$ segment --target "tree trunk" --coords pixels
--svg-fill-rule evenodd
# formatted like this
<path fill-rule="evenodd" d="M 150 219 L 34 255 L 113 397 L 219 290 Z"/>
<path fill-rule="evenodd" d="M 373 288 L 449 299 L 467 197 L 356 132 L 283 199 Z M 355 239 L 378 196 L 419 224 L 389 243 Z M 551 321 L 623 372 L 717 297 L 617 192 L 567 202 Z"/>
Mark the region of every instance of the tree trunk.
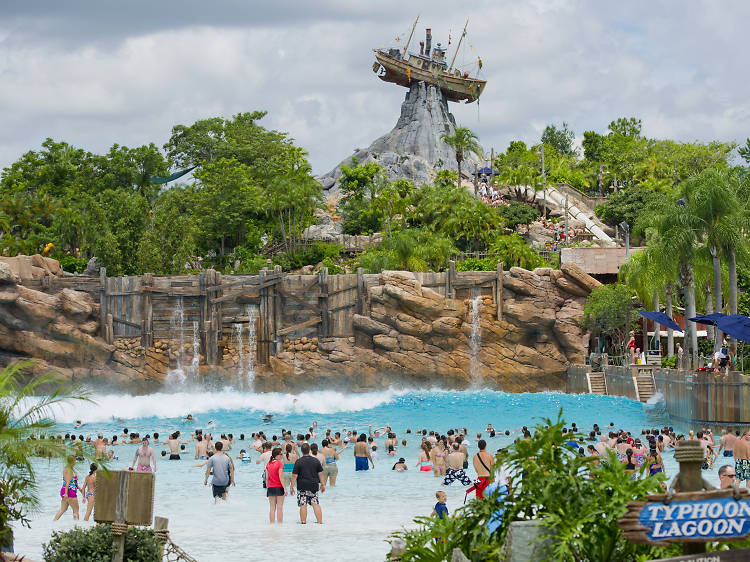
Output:
<path fill-rule="evenodd" d="M 281 210 L 280 212 L 279 210 L 278 217 L 278 218 L 280 226 L 285 248 L 286 248 L 287 252 L 289 252 L 289 245 L 284 226 L 284 223 Z"/>
<path fill-rule="evenodd" d="M 686 289 L 686 323 L 688 326 L 692 364 L 697 365 L 698 354 L 697 331 L 697 327 L 696 323 L 687 321 L 687 318 L 695 317 L 696 313 L 695 288 L 694 283 L 693 270 L 691 265 L 686 265 L 686 278 L 687 282 Z"/>
<path fill-rule="evenodd" d="M 728 272 L 729 280 L 729 287 L 730 291 L 729 302 L 730 314 L 738 314 L 738 296 L 737 277 L 736 254 L 733 250 L 729 256 Z M 733 357 L 736 357 L 737 343 L 735 338 L 731 338 L 730 343 L 730 350 Z"/>
<path fill-rule="evenodd" d="M 722 279 L 720 258 L 718 252 L 715 248 L 711 248 L 714 274 L 714 290 L 715 304 L 714 308 L 715 312 L 721 313 L 723 310 Z M 718 351 L 721 347 L 722 341 L 720 330 L 716 329 L 714 336 L 714 352 Z"/>
<path fill-rule="evenodd" d="M 707 285 L 705 289 L 706 295 L 706 315 L 714 313 L 714 307 L 712 293 L 710 286 Z M 714 325 L 707 325 L 707 337 L 709 341 L 714 340 L 715 336 Z"/>
<path fill-rule="evenodd" d="M 654 340 L 656 344 L 653 349 L 659 349 L 661 352 L 661 336 L 660 325 L 654 321 Z M 659 311 L 660 307 L 660 297 L 658 291 L 654 291 L 653 300 L 654 311 Z"/>
<path fill-rule="evenodd" d="M 673 312 L 672 293 L 673 289 L 672 282 L 667 283 L 666 296 L 666 313 L 671 319 L 673 316 Z M 668 356 L 674 355 L 674 330 L 668 327 L 667 334 L 667 352 Z"/>
<path fill-rule="evenodd" d="M 457 170 L 458 175 L 457 180 L 457 187 L 460 188 L 461 186 L 461 160 L 457 158 Z"/>

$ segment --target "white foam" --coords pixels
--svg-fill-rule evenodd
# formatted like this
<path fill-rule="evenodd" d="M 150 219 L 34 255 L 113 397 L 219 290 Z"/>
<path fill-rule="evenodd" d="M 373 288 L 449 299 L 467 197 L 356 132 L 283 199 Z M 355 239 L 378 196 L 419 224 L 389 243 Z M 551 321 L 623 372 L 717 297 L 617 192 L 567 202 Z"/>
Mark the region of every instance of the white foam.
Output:
<path fill-rule="evenodd" d="M 112 421 L 113 417 L 127 419 L 148 417 L 171 418 L 185 416 L 188 412 L 194 415 L 217 410 L 228 410 L 255 411 L 265 413 L 304 413 L 327 414 L 367 410 L 390 402 L 404 392 L 392 390 L 378 392 L 347 394 L 334 391 L 312 391 L 297 395 L 277 393 L 246 393 L 228 389 L 219 392 L 201 391 L 162 393 L 136 396 L 125 394 L 101 394 L 92 396 L 93 403 L 74 403 L 55 407 L 53 413 L 59 423 L 72 423 L 81 418 L 88 423 Z"/>

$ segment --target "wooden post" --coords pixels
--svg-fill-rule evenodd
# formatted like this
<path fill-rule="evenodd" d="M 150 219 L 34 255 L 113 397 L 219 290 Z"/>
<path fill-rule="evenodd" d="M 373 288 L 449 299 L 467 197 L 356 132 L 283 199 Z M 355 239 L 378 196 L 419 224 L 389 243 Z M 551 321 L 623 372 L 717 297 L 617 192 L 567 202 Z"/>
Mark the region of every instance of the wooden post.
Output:
<path fill-rule="evenodd" d="M 168 531 L 168 520 L 169 519 L 157 516 L 154 519 L 154 526 L 153 524 L 154 531 Z M 159 560 L 163 559 L 165 543 L 160 541 L 160 551 Z M 159 539 L 159 535 L 157 532 L 157 539 Z"/>
<path fill-rule="evenodd" d="M 128 489 L 130 473 L 127 471 L 121 471 L 119 475 L 117 496 L 116 500 L 115 509 L 114 523 L 125 524 L 125 518 L 126 514 Z M 114 536 L 114 543 L 113 562 L 122 562 L 124 557 L 124 553 L 125 533 Z"/>
<path fill-rule="evenodd" d="M 357 270 L 357 297 L 356 310 L 358 315 L 364 315 L 365 309 L 366 288 L 363 273 L 363 268 L 359 267 Z"/>
<path fill-rule="evenodd" d="M 260 283 L 259 296 L 260 304 L 259 308 L 260 330 L 260 337 L 256 345 L 258 349 L 259 360 L 262 364 L 267 365 L 269 361 L 268 345 L 269 335 L 269 331 L 268 327 L 269 321 L 269 309 L 267 296 L 268 290 L 264 287 L 267 271 L 264 267 L 259 273 L 259 285 Z"/>
<path fill-rule="evenodd" d="M 678 478 L 679 484 L 678 492 L 684 492 L 703 491 L 704 488 L 701 468 L 704 458 L 704 453 L 703 448 L 698 440 L 684 440 L 678 442 L 675 449 L 674 458 L 679 462 L 680 466 Z M 683 554 L 693 554 L 706 552 L 706 547 L 705 543 L 683 543 Z"/>
<path fill-rule="evenodd" d="M 490 167 L 491 172 L 490 177 L 490 185 L 494 187 L 494 180 L 495 176 L 494 171 L 494 148 L 495 147 L 491 148 Z"/>
<path fill-rule="evenodd" d="M 211 307 L 210 319 L 207 323 L 205 329 L 206 347 L 205 351 L 206 365 L 214 365 L 218 364 L 218 338 L 217 315 L 216 307 Z"/>
<path fill-rule="evenodd" d="M 110 344 L 112 344 L 114 340 L 113 319 L 113 315 L 109 313 L 107 315 L 107 319 L 105 331 L 105 341 Z"/>
<path fill-rule="evenodd" d="M 278 332 L 281 327 L 281 295 L 278 289 L 277 284 L 281 282 L 279 279 L 273 287 L 273 306 L 273 341 L 272 354 L 275 355 L 281 351 L 281 342 L 279 339 Z M 280 265 L 276 265 L 274 268 L 274 274 L 278 275 L 282 275 L 282 269 Z"/>
<path fill-rule="evenodd" d="M 455 290 L 454 285 L 456 278 L 455 263 L 454 259 L 449 261 L 448 276 L 448 283 L 446 297 L 451 299 L 455 298 Z"/>
<path fill-rule="evenodd" d="M 496 294 L 495 298 L 496 304 L 496 316 L 498 321 L 502 321 L 503 317 L 503 274 L 504 274 L 502 262 L 498 262 L 497 267 Z"/>
<path fill-rule="evenodd" d="M 328 267 L 322 267 L 319 273 L 319 307 L 321 316 L 320 333 L 320 337 L 326 338 L 330 336 L 330 331 L 328 307 L 328 284 L 327 280 L 328 272 Z"/>
<path fill-rule="evenodd" d="M 142 330 L 141 345 L 145 348 L 150 348 L 153 344 L 153 321 L 152 294 L 148 289 L 153 286 L 153 274 L 147 273 L 143 276 L 141 285 L 142 325 Z M 147 291 L 142 289 L 147 288 Z"/>
<path fill-rule="evenodd" d="M 213 310 L 216 315 L 216 324 L 214 327 L 216 331 L 216 341 L 215 350 L 216 358 L 214 364 L 218 365 L 221 359 L 221 355 L 219 355 L 218 350 L 219 342 L 223 335 L 223 303 L 219 303 L 211 307 L 209 300 L 208 310 Z M 221 286 L 222 282 L 222 275 L 219 271 L 214 271 L 214 286 Z M 219 296 L 224 295 L 221 290 L 213 292 L 214 295 Z"/>
<path fill-rule="evenodd" d="M 207 277 L 206 272 L 201 272 L 199 275 L 199 334 L 200 346 L 202 349 L 205 356 L 209 355 L 207 351 L 208 344 L 206 332 L 203 328 L 204 328 L 208 319 L 208 298 L 206 292 Z M 210 277 L 213 270 L 209 269 L 208 272 Z"/>
<path fill-rule="evenodd" d="M 101 266 L 100 271 L 100 334 L 102 338 L 106 340 L 107 311 L 108 307 L 107 286 L 107 281 L 106 268 Z"/>
<path fill-rule="evenodd" d="M 474 186 L 474 192 L 475 196 L 478 195 L 478 167 L 476 163 L 474 165 L 474 178 L 473 182 Z"/>

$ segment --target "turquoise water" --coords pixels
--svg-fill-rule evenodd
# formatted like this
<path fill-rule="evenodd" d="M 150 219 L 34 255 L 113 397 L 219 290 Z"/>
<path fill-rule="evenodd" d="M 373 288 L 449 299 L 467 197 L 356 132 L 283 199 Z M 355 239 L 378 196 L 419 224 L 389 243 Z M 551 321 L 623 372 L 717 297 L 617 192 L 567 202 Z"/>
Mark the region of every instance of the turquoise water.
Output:
<path fill-rule="evenodd" d="M 202 487 L 203 469 L 193 467 L 193 444 L 186 445 L 190 454 L 175 462 L 157 458 L 155 515 L 168 517 L 173 541 L 200 560 L 242 560 L 266 557 L 284 541 L 284 556 L 323 556 L 331 560 L 383 560 L 389 547 L 385 540 L 391 531 L 409 523 L 415 515 L 431 513 L 436 489 L 446 489 L 451 512 L 462 504 L 465 490 L 456 484 L 446 488 L 432 474 L 415 471 L 419 440 L 405 431 L 425 428 L 445 433 L 449 428 L 466 427 L 472 444 L 478 431 L 488 440 L 490 451 L 511 443 L 523 425 L 533 426 L 541 416 L 555 418 L 562 407 L 564 419 L 587 431 L 596 423 L 605 428 L 610 422 L 638 434 L 643 427 L 660 427 L 669 420 L 645 410 L 643 404 L 623 398 L 553 393 L 513 394 L 491 391 L 390 391 L 348 395 L 331 391 L 308 392 L 300 395 L 243 393 L 230 390 L 211 392 L 196 390 L 171 394 L 161 393 L 143 396 L 94 395 L 94 403 L 58 411 L 59 432 L 73 431 L 72 423 L 79 418 L 87 424 L 74 433 L 95 436 L 100 431 L 109 436 L 121 433 L 124 427 L 143 435 L 157 431 L 163 437 L 178 429 L 186 436 L 195 428 L 214 422 L 213 434 L 233 433 L 236 442 L 231 453 L 235 458 L 244 444 L 238 440 L 242 432 L 248 441 L 252 432 L 263 430 L 267 435 L 280 434 L 281 428 L 302 433 L 316 421 L 319 429 L 318 443 L 325 429 L 366 431 L 370 422 L 375 428 L 387 424 L 408 444 L 396 453 L 406 458 L 410 471 L 396 474 L 389 469 L 395 460 L 382 452 L 374 471 L 355 473 L 351 448 L 341 455 L 338 485 L 321 496 L 325 525 L 299 525 L 296 504 L 291 497 L 285 501 L 285 522 L 272 528 L 267 519 L 268 504 L 260 484 L 262 468 L 254 462 L 258 455 L 253 451 L 251 464 L 237 463 L 237 485 L 226 504 L 214 506 L 208 488 Z M 59 505 L 62 462 L 36 462 L 44 501 L 31 529 L 16 529 L 16 550 L 41 560 L 41 546 L 53 530 L 73 527 L 70 511 L 58 522 L 51 521 Z M 112 463 L 115 469 L 130 467 L 136 446 L 121 445 L 114 448 L 119 460 Z M 489 422 L 501 433 L 491 440 L 485 430 Z M 669 475 L 676 473 L 673 460 L 669 454 L 665 458 Z M 198 419 L 193 425 L 180 421 L 189 412 Z M 262 416 L 273 413 L 273 423 L 263 425 Z M 77 468 L 81 481 L 87 472 L 82 465 Z M 503 433 L 506 429 L 513 433 L 507 438 Z"/>

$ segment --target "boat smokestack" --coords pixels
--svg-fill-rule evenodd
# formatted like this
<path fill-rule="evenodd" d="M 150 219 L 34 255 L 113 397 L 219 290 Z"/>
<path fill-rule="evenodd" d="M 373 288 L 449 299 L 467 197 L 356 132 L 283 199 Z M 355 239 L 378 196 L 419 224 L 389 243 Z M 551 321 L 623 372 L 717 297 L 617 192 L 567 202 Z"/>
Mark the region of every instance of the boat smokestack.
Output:
<path fill-rule="evenodd" d="M 424 55 L 424 48 L 425 44 L 424 41 L 421 41 L 419 42 L 420 46 L 420 55 Z"/>
<path fill-rule="evenodd" d="M 431 28 L 426 28 L 426 35 L 425 50 L 424 55 L 428 57 L 430 56 L 431 46 Z"/>

